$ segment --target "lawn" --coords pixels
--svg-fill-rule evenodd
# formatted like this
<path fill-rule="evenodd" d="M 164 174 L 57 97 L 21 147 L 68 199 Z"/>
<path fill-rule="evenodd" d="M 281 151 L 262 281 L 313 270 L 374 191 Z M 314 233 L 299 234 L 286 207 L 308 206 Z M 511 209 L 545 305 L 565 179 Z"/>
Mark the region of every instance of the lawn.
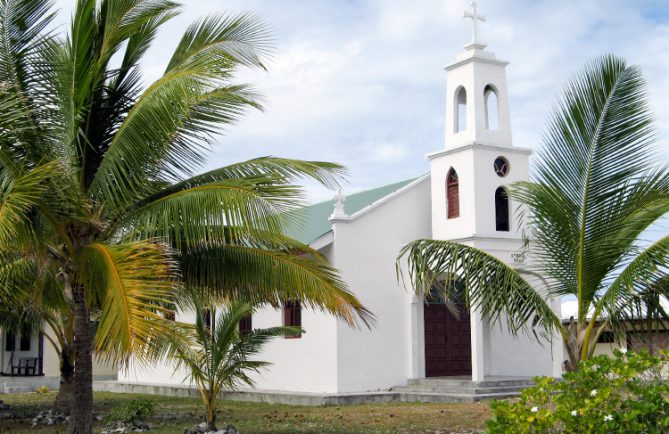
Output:
<path fill-rule="evenodd" d="M 238 428 L 242 434 L 269 433 L 466 433 L 481 431 L 490 415 L 488 403 L 436 404 L 399 403 L 340 406 L 307 407 L 226 401 L 220 405 L 219 428 L 231 423 Z M 107 416 L 113 407 L 133 398 L 149 399 L 156 403 L 154 416 L 150 421 L 154 428 L 151 432 L 158 434 L 180 434 L 183 430 L 203 420 L 203 412 L 198 399 L 105 393 L 95 393 L 95 414 Z M 31 428 L 30 420 L 37 412 L 48 409 L 55 395 L 50 392 L 45 394 L 0 395 L 0 399 L 11 406 L 22 419 L 10 420 L 0 420 L 0 434 L 36 433 L 47 434 L 65 433 L 64 426 Z M 103 428 L 104 422 L 98 422 L 97 433 Z"/>

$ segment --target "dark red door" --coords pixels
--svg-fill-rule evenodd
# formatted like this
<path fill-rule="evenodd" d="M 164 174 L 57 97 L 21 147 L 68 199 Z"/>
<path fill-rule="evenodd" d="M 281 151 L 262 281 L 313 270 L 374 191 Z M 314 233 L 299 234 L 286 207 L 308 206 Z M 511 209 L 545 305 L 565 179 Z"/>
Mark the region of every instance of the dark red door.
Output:
<path fill-rule="evenodd" d="M 471 375 L 471 337 L 470 316 L 464 305 L 456 305 L 460 312 L 460 316 L 458 320 L 443 303 L 425 303 L 424 309 L 426 377 L 466 375 Z"/>

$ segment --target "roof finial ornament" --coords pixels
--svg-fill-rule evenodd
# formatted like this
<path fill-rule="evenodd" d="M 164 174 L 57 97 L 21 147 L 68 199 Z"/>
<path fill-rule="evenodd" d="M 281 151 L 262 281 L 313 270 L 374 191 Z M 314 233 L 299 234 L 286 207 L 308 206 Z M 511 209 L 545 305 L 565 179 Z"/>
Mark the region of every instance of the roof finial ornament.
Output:
<path fill-rule="evenodd" d="M 334 197 L 334 209 L 332 214 L 330 217 L 330 221 L 348 221 L 349 217 L 345 210 L 345 204 L 346 198 L 341 189 L 338 189 L 336 194 Z"/>
<path fill-rule="evenodd" d="M 467 49 L 483 49 L 486 45 L 482 43 L 478 40 L 478 21 L 485 22 L 487 18 L 483 15 L 479 15 L 477 9 L 477 1 L 473 0 L 471 4 L 472 11 L 465 11 L 463 17 L 466 18 L 470 18 L 472 21 L 472 41 L 464 47 Z"/>

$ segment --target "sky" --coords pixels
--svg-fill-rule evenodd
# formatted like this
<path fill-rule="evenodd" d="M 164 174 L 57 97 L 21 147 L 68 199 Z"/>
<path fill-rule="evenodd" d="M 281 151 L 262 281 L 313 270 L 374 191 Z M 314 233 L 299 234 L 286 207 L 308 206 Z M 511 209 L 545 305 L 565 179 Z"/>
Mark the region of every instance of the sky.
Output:
<path fill-rule="evenodd" d="M 205 14 L 252 12 L 260 15 L 272 31 L 276 46 L 267 72 L 242 71 L 237 79 L 254 84 L 265 96 L 266 106 L 264 112 L 251 112 L 217 139 L 206 169 L 264 155 L 341 162 L 351 173 L 343 191 L 352 192 L 419 176 L 430 169 L 424 155 L 444 148 L 445 100 L 445 65 L 451 63 L 471 37 L 471 23 L 462 16 L 470 1 L 466 0 L 182 0 L 184 13 L 166 25 L 142 64 L 147 84 L 159 76 L 187 25 Z M 554 103 L 567 80 L 587 62 L 605 53 L 614 53 L 641 67 L 648 84 L 650 103 L 656 115 L 660 159 L 669 157 L 669 0 L 479 0 L 479 10 L 488 20 L 480 26 L 480 38 L 498 58 L 510 61 L 507 72 L 514 145 L 539 149 L 543 130 Z M 313 184 L 307 184 L 310 200 L 328 199 L 334 194 Z M 73 0 L 58 0 L 63 24 L 72 12 Z"/>

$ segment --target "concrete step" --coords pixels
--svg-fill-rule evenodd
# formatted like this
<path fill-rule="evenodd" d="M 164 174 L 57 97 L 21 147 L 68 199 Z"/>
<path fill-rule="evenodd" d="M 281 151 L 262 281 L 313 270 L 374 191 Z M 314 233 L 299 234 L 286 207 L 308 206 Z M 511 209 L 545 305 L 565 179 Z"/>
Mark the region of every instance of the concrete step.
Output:
<path fill-rule="evenodd" d="M 408 382 L 409 387 L 410 385 L 448 388 L 453 387 L 480 387 L 484 388 L 497 387 L 530 387 L 535 384 L 532 379 L 525 379 L 521 378 L 517 379 L 506 379 L 502 380 L 498 379 L 492 380 L 487 380 L 475 382 L 470 380 L 445 378 L 423 378 L 419 379 L 410 379 Z"/>
<path fill-rule="evenodd" d="M 408 392 L 400 392 L 399 394 L 401 402 L 413 402 L 436 403 L 447 403 L 470 402 L 475 402 L 484 400 L 503 399 L 515 397 L 519 396 L 519 392 L 492 393 L 482 394 L 469 394 L 447 393 Z"/>
<path fill-rule="evenodd" d="M 501 399 L 519 396 L 522 390 L 533 385 L 532 379 L 528 378 L 502 377 L 493 377 L 483 381 L 473 382 L 469 378 L 447 377 L 412 379 L 408 381 L 407 385 L 392 387 L 392 392 L 399 393 L 401 401 L 408 402 L 414 401 L 421 402 L 469 402 L 493 399 Z"/>
<path fill-rule="evenodd" d="M 408 386 L 401 386 L 393 387 L 392 391 L 403 393 L 441 393 L 464 394 L 474 395 L 502 393 L 513 393 L 518 394 L 526 387 L 518 386 L 488 387 L 464 387 L 466 386 L 451 387 L 420 385 L 412 385 Z"/>

